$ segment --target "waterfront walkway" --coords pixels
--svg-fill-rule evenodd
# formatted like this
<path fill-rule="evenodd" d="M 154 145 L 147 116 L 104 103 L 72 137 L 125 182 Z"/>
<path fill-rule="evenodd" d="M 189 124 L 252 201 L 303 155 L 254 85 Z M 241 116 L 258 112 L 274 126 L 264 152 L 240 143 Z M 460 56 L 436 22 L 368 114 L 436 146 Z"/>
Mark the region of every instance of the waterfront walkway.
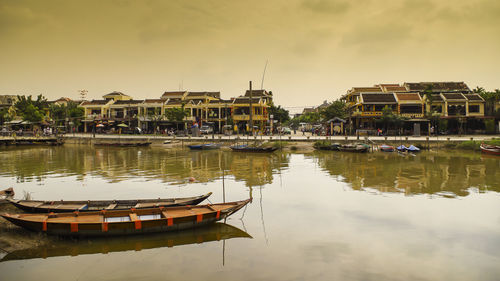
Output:
<path fill-rule="evenodd" d="M 500 135 L 467 135 L 457 136 L 458 135 L 445 136 L 367 136 L 313 136 L 309 133 L 304 135 L 300 134 L 285 135 L 261 136 L 233 135 L 229 136 L 223 135 L 206 135 L 199 137 L 186 136 L 182 137 L 177 136 L 155 135 L 127 135 L 107 134 L 77 133 L 75 134 L 67 134 L 63 135 L 64 138 L 73 139 L 73 138 L 82 139 L 120 139 L 149 140 L 172 140 L 195 141 L 215 140 L 220 141 L 253 140 L 272 141 L 276 141 L 280 140 L 285 141 L 290 141 L 307 142 L 320 140 L 343 141 L 363 141 L 367 139 L 373 141 L 379 142 L 388 141 L 403 141 L 432 142 L 443 142 L 445 141 L 460 142 L 472 140 L 477 141 L 481 141 L 490 140 L 496 137 L 500 137 Z"/>

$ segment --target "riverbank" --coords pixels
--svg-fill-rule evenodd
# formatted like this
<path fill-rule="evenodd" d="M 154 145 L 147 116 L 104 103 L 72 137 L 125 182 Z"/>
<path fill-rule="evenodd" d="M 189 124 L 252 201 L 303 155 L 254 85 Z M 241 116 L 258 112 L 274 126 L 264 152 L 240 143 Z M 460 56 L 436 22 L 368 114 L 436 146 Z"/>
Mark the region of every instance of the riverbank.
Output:
<path fill-rule="evenodd" d="M 377 136 L 366 137 L 358 136 L 323 136 L 301 135 L 271 136 L 254 136 L 234 135 L 230 136 L 218 135 L 212 135 L 197 137 L 188 136 L 184 137 L 153 135 L 114 135 L 68 134 L 63 136 L 65 143 L 72 144 L 80 144 L 119 143 L 140 143 L 149 142 L 154 146 L 161 146 L 174 147 L 197 143 L 220 143 L 224 146 L 228 146 L 240 143 L 245 143 L 264 142 L 270 145 L 281 148 L 285 150 L 300 151 L 306 151 L 313 150 L 314 143 L 320 141 L 324 141 L 343 144 L 345 143 L 362 142 L 374 145 L 386 144 L 395 146 L 412 144 L 423 149 L 460 149 L 479 150 L 479 146 L 481 142 L 491 142 L 499 135 L 477 135 L 455 136 L 434 136 L 430 137 L 426 136 Z"/>

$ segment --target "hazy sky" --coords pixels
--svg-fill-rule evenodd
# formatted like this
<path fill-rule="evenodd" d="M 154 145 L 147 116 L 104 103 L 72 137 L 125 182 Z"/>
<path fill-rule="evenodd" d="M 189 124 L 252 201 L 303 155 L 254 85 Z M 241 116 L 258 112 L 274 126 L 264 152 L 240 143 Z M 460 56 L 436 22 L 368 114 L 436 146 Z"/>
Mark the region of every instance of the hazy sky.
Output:
<path fill-rule="evenodd" d="M 263 88 L 274 91 L 276 103 L 286 106 L 314 105 L 337 98 L 353 86 L 369 86 L 377 83 L 433 81 L 465 81 L 471 87 L 482 86 L 489 90 L 500 88 L 500 0 L 359 0 L 288 0 L 216 1 L 208 0 L 134 1 L 8 0 L 0 0 L 0 94 L 43 94 L 51 100 L 62 96 L 76 98 L 80 89 L 89 90 L 88 98 L 97 98 L 116 89 L 137 98 L 158 97 L 166 90 L 178 90 L 181 83 L 186 91 L 221 91 L 222 97 L 227 98 L 242 94 L 252 79 L 255 88 L 260 88 L 264 64 L 269 60 Z"/>

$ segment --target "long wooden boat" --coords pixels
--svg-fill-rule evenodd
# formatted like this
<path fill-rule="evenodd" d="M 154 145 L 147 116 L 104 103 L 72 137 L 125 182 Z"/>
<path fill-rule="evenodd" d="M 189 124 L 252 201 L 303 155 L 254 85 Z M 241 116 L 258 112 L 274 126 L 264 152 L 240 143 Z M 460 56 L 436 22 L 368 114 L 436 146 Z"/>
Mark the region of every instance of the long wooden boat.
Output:
<path fill-rule="evenodd" d="M 148 249 L 177 247 L 178 246 L 239 238 L 253 238 L 250 234 L 234 226 L 221 222 L 217 222 L 202 228 L 195 228 L 177 232 L 162 233 L 140 236 L 131 236 L 113 237 L 113 239 L 101 238 L 94 237 L 90 242 L 86 239 L 79 240 L 69 239 L 58 239 L 57 243 L 44 244 L 31 248 L 11 252 L 4 256 L 0 261 L 20 260 L 68 256 L 88 255 L 97 254 L 106 254 L 114 252 L 135 251 L 139 251 Z"/>
<path fill-rule="evenodd" d="M 480 146 L 482 153 L 493 155 L 500 155 L 500 146 L 492 145 L 490 145 L 482 143 Z"/>
<path fill-rule="evenodd" d="M 0 190 L 0 204 L 8 202 L 7 199 L 8 199 L 12 198 L 15 194 L 15 193 L 12 187 L 4 190 Z"/>
<path fill-rule="evenodd" d="M 211 192 L 204 195 L 192 197 L 179 198 L 151 199 L 121 200 L 99 200 L 77 201 L 49 201 L 27 200 L 17 200 L 10 198 L 6 198 L 9 202 L 18 208 L 27 212 L 35 213 L 62 212 L 75 212 L 73 211 L 85 212 L 105 210 L 126 210 L 132 208 L 139 209 L 159 207 L 166 207 L 190 205 L 196 205 L 200 203 L 210 196 Z"/>
<path fill-rule="evenodd" d="M 243 145 L 239 145 L 235 146 L 231 146 L 232 151 L 239 152 L 253 152 L 260 153 L 273 152 L 277 150 L 279 148 L 273 147 L 262 147 Z"/>
<path fill-rule="evenodd" d="M 251 199 L 227 203 L 192 206 L 184 206 L 163 208 L 135 209 L 116 211 L 87 212 L 36 214 L 6 214 L 0 215 L 5 219 L 19 226 L 33 231 L 46 233 L 52 235 L 81 237 L 92 236 L 106 236 L 129 235 L 174 231 L 198 227 L 210 224 L 228 217 L 249 203 Z"/>
<path fill-rule="evenodd" d="M 361 153 L 368 152 L 370 146 L 369 146 L 365 144 L 345 144 L 340 147 L 340 151 L 348 152 L 352 152 Z"/>
<path fill-rule="evenodd" d="M 324 145 L 319 145 L 315 147 L 315 148 L 319 150 L 336 151 L 340 151 L 341 145 L 337 143 L 332 143 L 334 144 Z"/>
<path fill-rule="evenodd" d="M 192 150 L 211 150 L 218 149 L 220 148 L 220 144 L 210 143 L 206 144 L 202 144 L 192 145 L 188 145 L 188 147 Z"/>
<path fill-rule="evenodd" d="M 99 143 L 95 143 L 94 146 L 105 146 L 124 147 L 135 147 L 144 146 L 148 146 L 153 142 L 101 142 Z"/>

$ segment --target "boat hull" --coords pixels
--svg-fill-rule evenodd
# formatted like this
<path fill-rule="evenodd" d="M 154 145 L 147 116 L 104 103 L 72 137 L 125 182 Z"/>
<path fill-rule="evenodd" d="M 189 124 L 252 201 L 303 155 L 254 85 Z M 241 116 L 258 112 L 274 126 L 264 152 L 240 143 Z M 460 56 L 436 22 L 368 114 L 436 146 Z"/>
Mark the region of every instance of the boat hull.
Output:
<path fill-rule="evenodd" d="M 498 146 L 489 145 L 481 144 L 480 148 L 481 148 L 482 153 L 483 153 L 491 155 L 495 155 L 500 156 L 500 147 Z"/>
<path fill-rule="evenodd" d="M 45 233 L 50 235 L 80 237 L 99 236 L 112 236 L 135 235 L 153 233 L 168 232 L 200 227 L 222 220 L 226 218 L 240 209 L 250 202 L 250 199 L 247 200 L 220 204 L 197 206 L 190 206 L 119 211 L 78 213 L 70 214 L 19 214 L 13 215 L 5 214 L 1 216 L 7 220 L 16 225 L 32 231 Z M 148 216 L 153 218 L 143 219 Z"/>
<path fill-rule="evenodd" d="M 88 212 L 104 210 L 126 210 L 131 208 L 140 209 L 155 207 L 169 207 L 191 205 L 197 205 L 209 197 L 212 193 L 211 192 L 204 195 L 193 197 L 180 198 L 160 199 L 125 200 L 111 200 L 79 201 L 47 201 L 25 200 L 20 200 L 6 199 L 14 206 L 26 212 L 33 213 L 48 213 L 52 212 L 56 213 L 71 212 L 77 211 L 82 212 Z M 113 209 L 109 207 L 115 205 Z"/>
<path fill-rule="evenodd" d="M 279 148 L 273 147 L 257 147 L 239 146 L 232 146 L 234 147 L 229 147 L 233 150 L 232 151 L 239 152 L 243 152 L 262 153 L 268 153 L 276 151 Z"/>

